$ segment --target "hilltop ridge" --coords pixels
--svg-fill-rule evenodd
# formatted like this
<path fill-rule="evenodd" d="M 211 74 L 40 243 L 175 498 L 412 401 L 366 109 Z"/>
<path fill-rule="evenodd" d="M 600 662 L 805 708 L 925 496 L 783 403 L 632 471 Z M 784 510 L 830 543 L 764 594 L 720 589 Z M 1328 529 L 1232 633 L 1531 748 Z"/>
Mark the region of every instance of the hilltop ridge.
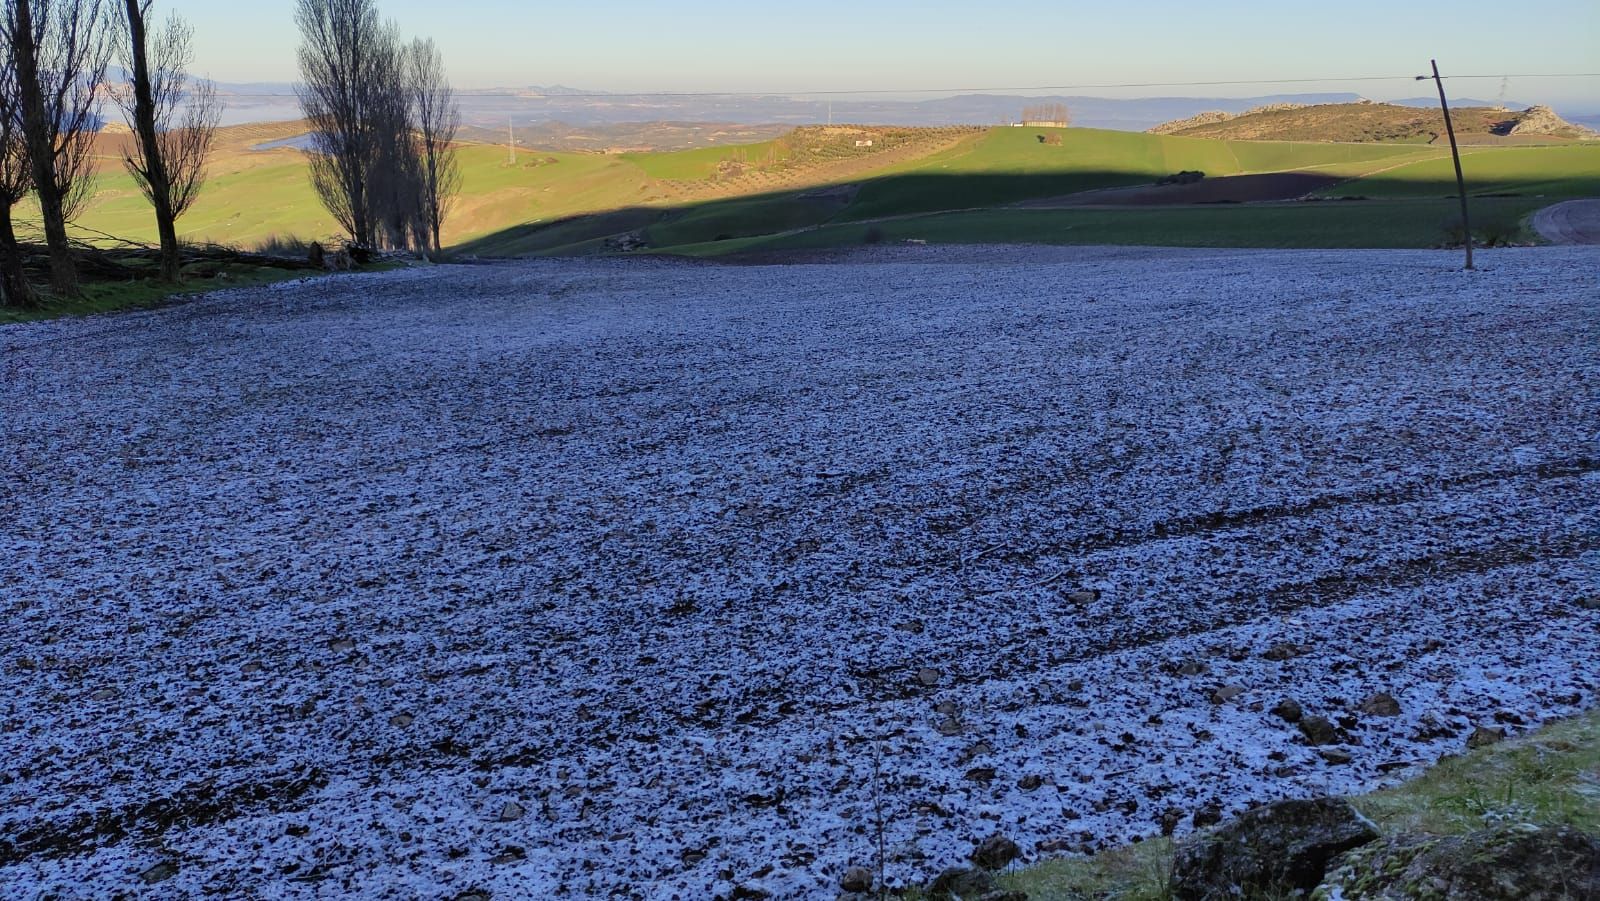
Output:
<path fill-rule="evenodd" d="M 1441 111 L 1367 100 L 1351 103 L 1317 104 L 1281 103 L 1258 106 L 1242 113 L 1211 111 L 1155 126 L 1148 133 L 1201 138 L 1241 140 L 1293 140 L 1362 143 L 1434 143 L 1446 133 Z M 1457 135 L 1463 142 L 1480 144 L 1557 142 L 1600 139 L 1594 131 L 1564 120 L 1548 106 L 1536 105 L 1520 111 L 1491 106 L 1469 106 L 1452 109 Z"/>

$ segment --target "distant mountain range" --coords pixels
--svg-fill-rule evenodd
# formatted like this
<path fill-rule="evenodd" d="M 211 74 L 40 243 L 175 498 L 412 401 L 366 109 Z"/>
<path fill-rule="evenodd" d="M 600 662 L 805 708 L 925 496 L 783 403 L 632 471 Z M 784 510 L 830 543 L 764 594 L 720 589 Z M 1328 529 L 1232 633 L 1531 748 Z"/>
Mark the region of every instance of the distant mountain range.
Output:
<path fill-rule="evenodd" d="M 583 127 L 652 122 L 794 125 L 834 122 L 917 126 L 1006 124 L 1020 119 L 1024 106 L 1060 103 L 1067 105 L 1076 126 L 1135 131 L 1209 111 L 1239 113 L 1264 105 L 1284 103 L 1315 104 L 1348 103 L 1362 99 L 1354 93 L 1277 94 L 1244 98 L 1169 97 L 1125 99 L 1082 96 L 1035 96 L 972 94 L 930 99 L 886 99 L 730 95 L 612 94 L 557 85 L 509 89 L 463 90 L 458 92 L 466 123 L 492 129 L 514 123 L 518 128 L 554 122 Z M 218 92 L 226 105 L 225 122 L 230 124 L 298 118 L 299 113 L 293 85 L 277 83 L 218 84 Z M 1405 105 L 1432 106 L 1438 99 L 1422 97 L 1394 102 Z M 1464 106 L 1492 106 L 1492 102 L 1466 98 L 1451 101 Z"/>
<path fill-rule="evenodd" d="M 1471 98 L 1450 98 L 1449 102 L 1452 107 L 1485 107 L 1489 108 L 1502 107 L 1509 109 L 1524 109 L 1531 105 L 1517 101 L 1505 100 L 1495 101 Z M 1384 101 L 1392 105 L 1413 107 L 1436 108 L 1439 103 L 1438 96 L 1433 96 Z"/>

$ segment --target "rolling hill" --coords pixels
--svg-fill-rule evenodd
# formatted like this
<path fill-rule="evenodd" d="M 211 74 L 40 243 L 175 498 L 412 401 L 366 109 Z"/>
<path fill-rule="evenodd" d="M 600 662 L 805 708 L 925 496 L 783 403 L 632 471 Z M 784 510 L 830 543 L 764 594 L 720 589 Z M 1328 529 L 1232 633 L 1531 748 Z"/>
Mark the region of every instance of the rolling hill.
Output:
<path fill-rule="evenodd" d="M 1217 111 L 1169 122 L 1151 129 L 1150 133 L 1212 139 L 1266 141 L 1280 140 L 1370 143 L 1433 143 L 1444 139 L 1446 130 L 1442 112 L 1436 108 L 1366 102 L 1306 105 L 1293 103 L 1266 105 L 1239 114 Z M 1549 107 L 1533 106 L 1521 111 L 1489 106 L 1469 106 L 1451 109 L 1458 140 L 1464 143 L 1546 143 L 1600 138 L 1594 132 L 1561 119 Z"/>
<path fill-rule="evenodd" d="M 875 239 L 988 240 L 1308 246 L 1423 246 L 1437 242 L 1455 186 L 1444 149 L 1424 144 L 1225 140 L 1076 128 L 813 126 L 752 143 L 668 152 L 519 152 L 513 165 L 503 144 L 467 144 L 462 147 L 463 189 L 446 227 L 446 240 L 462 253 L 481 255 L 569 254 L 630 250 L 717 253 L 770 245 Z M 256 246 L 275 236 L 326 238 L 337 230 L 309 187 L 304 157 L 295 147 L 302 125 L 282 123 L 222 129 L 210 181 L 179 229 L 186 240 Z M 1471 191 L 1513 223 L 1551 199 L 1600 195 L 1600 142 L 1472 148 L 1465 162 Z M 124 135 L 106 134 L 98 147 L 101 173 L 81 226 L 85 238 L 153 240 L 153 218 L 119 161 Z M 1156 187 L 1154 183 L 1181 172 L 1205 172 L 1202 183 Z M 1366 203 L 1290 203 L 1314 198 L 1372 198 Z"/>

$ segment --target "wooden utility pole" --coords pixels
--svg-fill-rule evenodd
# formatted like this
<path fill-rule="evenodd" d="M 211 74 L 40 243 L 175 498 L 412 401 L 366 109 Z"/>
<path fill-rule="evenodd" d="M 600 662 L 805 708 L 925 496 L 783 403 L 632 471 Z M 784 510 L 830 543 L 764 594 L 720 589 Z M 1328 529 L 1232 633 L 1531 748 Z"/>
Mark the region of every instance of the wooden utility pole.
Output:
<path fill-rule="evenodd" d="M 1473 241 L 1468 214 L 1468 203 L 1461 160 L 1445 90 L 1436 60 L 1432 60 L 1432 79 L 1436 82 L 1453 158 L 1461 209 L 1462 226 L 1464 235 L 1466 270 L 1473 270 Z M 1417 80 L 1425 80 L 1430 76 L 1418 76 Z"/>

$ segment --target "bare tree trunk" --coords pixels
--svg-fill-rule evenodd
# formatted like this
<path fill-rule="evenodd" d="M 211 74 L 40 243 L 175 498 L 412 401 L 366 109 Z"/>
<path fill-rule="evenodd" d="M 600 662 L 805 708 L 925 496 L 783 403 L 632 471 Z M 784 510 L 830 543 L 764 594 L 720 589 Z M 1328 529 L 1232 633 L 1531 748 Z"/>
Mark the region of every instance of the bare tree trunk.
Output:
<path fill-rule="evenodd" d="M 28 308 L 36 305 L 37 299 L 23 272 L 21 249 L 15 237 L 11 206 L 0 202 L 0 307 Z"/>
<path fill-rule="evenodd" d="M 442 223 L 460 187 L 460 173 L 455 142 L 460 126 L 460 111 L 445 72 L 442 56 L 432 40 L 418 39 L 411 44 L 407 53 L 407 79 L 420 159 L 420 190 L 427 231 L 426 243 L 436 257 L 442 252 Z"/>
<path fill-rule="evenodd" d="M 313 188 L 356 246 L 377 247 L 385 217 L 380 201 L 386 179 L 394 173 L 378 171 L 383 148 L 382 121 L 386 94 L 393 86 L 399 48 L 395 26 L 380 21 L 375 0 L 297 0 L 295 17 L 303 40 L 298 54 L 303 83 L 298 87 L 303 115 L 311 125 L 312 147 L 308 150 Z"/>
<path fill-rule="evenodd" d="M 176 216 L 172 204 L 172 188 L 156 122 L 157 111 L 153 94 L 147 50 L 145 12 L 139 0 L 125 0 L 127 23 L 131 44 L 135 131 L 143 152 L 143 170 L 141 174 L 147 183 L 149 197 L 155 209 L 161 248 L 160 278 L 171 285 L 180 281 L 180 252 L 175 225 Z"/>
<path fill-rule="evenodd" d="M 52 291 L 59 296 L 77 295 L 79 283 L 75 257 L 65 229 L 65 199 L 57 184 L 54 171 L 55 149 L 40 80 L 38 52 L 39 48 L 34 38 L 39 33 L 33 20 L 32 0 L 15 0 L 15 46 L 24 138 L 34 171 L 34 185 L 41 211 L 50 258 Z"/>
<path fill-rule="evenodd" d="M 10 10 L 0 5 L 0 307 L 27 307 L 37 302 L 32 289 L 24 277 L 21 250 L 15 237 L 12 217 L 14 208 L 31 190 L 32 170 L 20 132 L 19 121 L 19 89 L 16 74 L 14 42 L 9 39 Z"/>
<path fill-rule="evenodd" d="M 107 39 L 103 0 L 5 0 L 3 30 L 15 64 L 18 100 L 16 107 L 49 249 L 52 288 L 57 295 L 72 296 L 78 292 L 77 262 L 65 228 L 86 201 L 93 176 L 93 143 L 98 122 L 99 98 L 111 46 Z"/>
<path fill-rule="evenodd" d="M 179 17 L 171 15 L 164 25 L 151 22 L 152 0 L 123 0 L 124 13 L 116 33 L 121 44 L 121 60 L 130 80 L 126 91 L 116 96 L 135 139 L 132 151 L 124 154 L 124 163 L 155 211 L 159 235 L 161 279 L 173 284 L 181 280 L 181 251 L 175 223 L 191 207 L 205 181 L 205 171 L 220 113 L 214 88 L 209 82 L 189 78 L 187 68 L 192 60 L 192 29 Z"/>

